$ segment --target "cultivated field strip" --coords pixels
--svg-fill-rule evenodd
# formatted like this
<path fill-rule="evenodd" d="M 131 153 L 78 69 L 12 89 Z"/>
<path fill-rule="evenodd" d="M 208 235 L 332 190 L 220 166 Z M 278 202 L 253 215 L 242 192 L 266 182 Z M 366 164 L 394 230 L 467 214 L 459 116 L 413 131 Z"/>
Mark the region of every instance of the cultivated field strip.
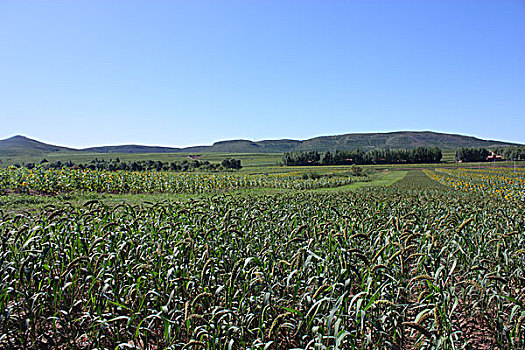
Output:
<path fill-rule="evenodd" d="M 2 246 L 0 261 L 0 348 L 210 349 L 368 349 L 372 348 L 427 349 L 491 348 L 520 349 L 525 348 L 525 228 L 523 203 L 464 195 L 450 191 L 418 192 L 387 188 L 353 193 L 245 197 L 218 196 L 188 202 L 109 206 L 93 201 L 79 207 L 66 204 L 49 208 L 39 215 L 1 214 L 0 227 Z"/>
<path fill-rule="evenodd" d="M 517 169 L 507 168 L 477 169 L 464 169 L 437 169 L 433 172 L 429 170 L 424 170 L 427 175 L 432 179 L 444 185 L 458 190 L 477 193 L 491 196 L 502 197 L 508 200 L 512 200 L 525 201 L 525 171 L 522 167 Z"/>
<path fill-rule="evenodd" d="M 261 188 L 272 188 L 298 190 L 344 186 L 359 181 L 367 181 L 367 177 L 344 174 L 336 176 L 321 176 L 314 178 L 295 173 L 255 175 L 250 175 L 231 173 L 219 173 L 213 174 L 195 173 L 159 172 L 105 171 L 72 169 L 46 170 L 39 168 L 30 170 L 23 168 L 0 169 L 0 192 L 7 191 L 24 194 L 54 194 L 77 191 L 120 194 L 125 193 L 162 193 L 185 194 L 202 194 L 229 191 L 238 189 Z"/>

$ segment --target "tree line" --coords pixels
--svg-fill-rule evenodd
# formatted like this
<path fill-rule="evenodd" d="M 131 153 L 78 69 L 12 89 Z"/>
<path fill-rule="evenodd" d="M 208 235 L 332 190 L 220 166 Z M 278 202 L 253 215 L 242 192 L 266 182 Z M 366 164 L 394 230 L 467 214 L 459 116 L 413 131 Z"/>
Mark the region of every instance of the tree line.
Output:
<path fill-rule="evenodd" d="M 241 161 L 233 158 L 227 158 L 219 163 L 212 163 L 208 161 L 204 161 L 192 159 L 185 159 L 180 161 L 170 162 L 165 162 L 152 160 L 130 161 L 122 161 L 118 158 L 108 160 L 96 158 L 86 163 L 75 163 L 70 160 L 64 162 L 58 161 L 50 162 L 46 159 L 42 159 L 39 164 L 44 168 L 53 169 L 70 168 L 96 170 L 113 171 L 181 171 L 181 172 L 198 170 L 205 171 L 238 170 L 242 168 Z M 28 169 L 34 168 L 37 164 L 33 163 L 21 164 Z M 19 167 L 21 166 L 15 163 L 15 166 Z"/>
<path fill-rule="evenodd" d="M 525 146 L 518 146 L 516 147 L 498 147 L 490 150 L 486 148 L 470 148 L 466 147 L 460 148 L 456 150 L 455 159 L 462 162 L 480 162 L 491 161 L 486 159 L 494 152 L 496 155 L 500 155 L 502 160 L 525 160 Z"/>
<path fill-rule="evenodd" d="M 289 166 L 320 165 L 346 165 L 357 164 L 361 165 L 368 164 L 426 163 L 436 163 L 441 161 L 442 157 L 442 153 L 439 148 L 417 147 L 418 148 L 397 150 L 391 149 L 376 149 L 365 152 L 359 149 L 350 151 L 338 150 L 334 152 L 327 151 L 321 154 L 316 151 L 299 151 L 284 153 L 282 160 L 284 165 Z"/>

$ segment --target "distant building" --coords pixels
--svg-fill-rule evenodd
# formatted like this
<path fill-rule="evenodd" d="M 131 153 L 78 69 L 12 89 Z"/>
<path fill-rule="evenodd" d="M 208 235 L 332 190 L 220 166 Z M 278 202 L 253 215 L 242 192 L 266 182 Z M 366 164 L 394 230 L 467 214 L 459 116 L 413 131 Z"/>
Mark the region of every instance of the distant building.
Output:
<path fill-rule="evenodd" d="M 201 155 L 199 154 L 197 155 L 189 155 L 188 158 L 193 159 L 195 160 L 200 158 Z"/>
<path fill-rule="evenodd" d="M 495 153 L 496 152 L 490 152 L 492 153 L 488 156 L 486 158 L 487 161 L 501 161 L 503 160 L 502 156 Z"/>

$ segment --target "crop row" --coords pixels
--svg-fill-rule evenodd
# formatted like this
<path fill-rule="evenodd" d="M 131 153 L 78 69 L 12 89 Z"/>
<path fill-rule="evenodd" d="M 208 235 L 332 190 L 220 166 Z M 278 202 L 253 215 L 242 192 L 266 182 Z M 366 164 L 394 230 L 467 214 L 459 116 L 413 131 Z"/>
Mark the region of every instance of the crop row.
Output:
<path fill-rule="evenodd" d="M 0 170 L 0 190 L 10 190 L 22 193 L 30 193 L 34 192 L 48 194 L 73 191 L 77 190 L 90 192 L 113 193 L 180 193 L 195 194 L 220 192 L 238 189 L 253 188 L 274 188 L 299 190 L 326 187 L 335 187 L 350 184 L 356 181 L 364 181 L 366 177 L 344 176 L 309 178 L 296 173 L 268 175 L 215 174 L 162 172 L 135 172 L 121 171 L 115 172 L 91 170 L 66 169 L 54 170 L 14 168 Z"/>
<path fill-rule="evenodd" d="M 464 169 L 436 169 L 435 172 L 425 170 L 426 174 L 433 179 L 446 186 L 452 187 L 456 190 L 475 192 L 504 198 L 525 201 L 525 170 L 521 169 L 515 170 L 507 168 L 479 169 Z"/>
<path fill-rule="evenodd" d="M 4 214 L 0 220 L 2 247 L 0 259 L 0 348 L 65 348 L 208 349 L 361 349 L 378 348 L 417 349 L 455 349 L 461 346 L 523 349 L 525 345 L 525 209 L 523 203 L 473 197 L 450 191 L 410 193 L 392 188 L 354 193 L 324 194 L 303 193 L 280 196 L 248 197 L 215 196 L 207 199 L 131 206 L 126 204 L 110 207 L 94 200 L 79 207 L 68 205 L 52 207 L 38 215 Z"/>

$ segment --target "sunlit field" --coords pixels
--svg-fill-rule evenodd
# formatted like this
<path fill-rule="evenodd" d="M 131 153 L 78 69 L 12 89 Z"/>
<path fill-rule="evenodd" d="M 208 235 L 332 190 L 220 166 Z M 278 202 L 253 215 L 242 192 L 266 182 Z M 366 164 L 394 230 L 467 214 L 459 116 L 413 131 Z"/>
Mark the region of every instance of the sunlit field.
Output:
<path fill-rule="evenodd" d="M 38 194 L 57 194 L 61 192 L 77 191 L 107 193 L 185 193 L 192 194 L 213 193 L 238 189 L 261 188 L 306 189 L 341 186 L 350 184 L 356 181 L 365 181 L 366 177 L 352 176 L 345 174 L 333 174 L 329 176 L 311 176 L 292 172 L 279 174 L 255 175 L 248 175 L 233 173 L 219 173 L 215 174 L 164 172 L 149 172 L 107 171 L 64 169 L 54 170 L 15 168 L 0 170 L 0 185 L 2 189 L 23 193 L 30 193 L 34 191 Z"/>
<path fill-rule="evenodd" d="M 382 0 L 164 1 L 0 1 L 0 350 L 525 350 L 525 52 L 525 1 Z"/>
<path fill-rule="evenodd" d="M 10 169 L 0 170 L 0 187 L 5 197 L 27 196 L 57 198 L 54 202 L 35 212 L 2 208 L 0 220 L 2 247 L 0 258 L 0 348 L 27 349 L 363 349 L 523 349 L 525 345 L 525 234 L 524 171 L 499 168 L 485 170 L 451 169 L 431 171 L 411 170 L 403 179 L 390 186 L 365 187 L 353 191 L 345 190 L 349 184 L 371 181 L 375 176 L 349 176 L 350 169 L 324 177 L 299 173 L 252 175 L 239 173 L 111 172 L 74 170 Z M 110 204 L 98 199 L 75 204 L 59 201 L 64 192 L 71 196 L 93 193 L 174 195 L 180 193 L 200 196 L 180 200 L 175 197 L 162 201 Z M 231 195 L 232 191 L 245 188 L 270 188 L 287 190 L 269 195 Z M 330 192 L 318 192 L 318 188 L 330 188 Z"/>
<path fill-rule="evenodd" d="M 438 169 L 434 172 L 426 170 L 426 173 L 435 180 L 445 185 L 453 188 L 457 190 L 478 192 L 481 195 L 488 195 L 523 201 L 525 200 L 525 169 L 521 168 L 516 169 L 508 168 L 499 168 L 471 169 L 464 168 L 460 169 Z"/>

